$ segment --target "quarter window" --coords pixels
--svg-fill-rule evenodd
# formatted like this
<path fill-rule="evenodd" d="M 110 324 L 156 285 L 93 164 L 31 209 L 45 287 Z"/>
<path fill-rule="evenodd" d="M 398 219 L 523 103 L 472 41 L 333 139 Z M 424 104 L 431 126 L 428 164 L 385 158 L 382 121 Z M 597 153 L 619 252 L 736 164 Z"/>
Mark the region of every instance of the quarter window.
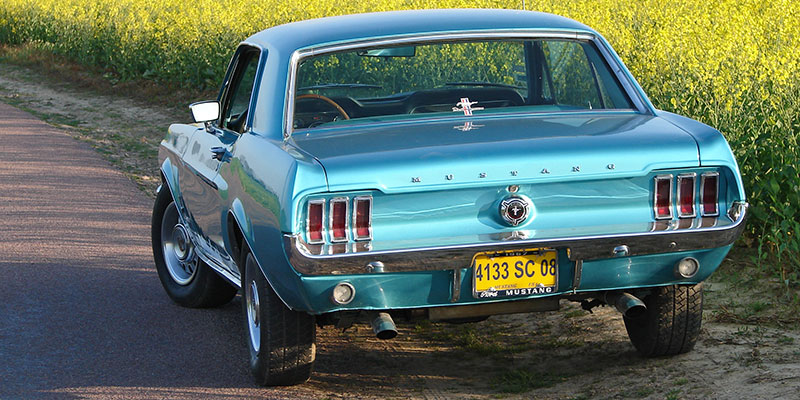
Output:
<path fill-rule="evenodd" d="M 223 128 L 240 133 L 244 130 L 254 86 L 259 57 L 259 52 L 256 50 L 247 50 L 240 53 L 237 62 L 231 84 L 226 94 L 225 110 L 222 121 Z"/>
<path fill-rule="evenodd" d="M 572 41 L 542 41 L 541 46 L 547 79 L 543 83 L 543 95 L 547 97 L 551 103 L 583 109 L 631 108 L 631 104 L 609 72 L 608 68 L 598 55 L 595 49 L 587 43 Z"/>

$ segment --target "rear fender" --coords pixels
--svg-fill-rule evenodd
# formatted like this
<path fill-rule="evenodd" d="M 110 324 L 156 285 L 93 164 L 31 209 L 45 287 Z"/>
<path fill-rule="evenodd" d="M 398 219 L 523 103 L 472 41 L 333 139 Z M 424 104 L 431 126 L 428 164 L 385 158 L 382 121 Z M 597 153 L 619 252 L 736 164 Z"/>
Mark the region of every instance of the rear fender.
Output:
<path fill-rule="evenodd" d="M 723 166 L 729 168 L 725 178 L 730 182 L 735 182 L 735 187 L 729 186 L 734 193 L 728 193 L 729 199 L 742 201 L 746 199 L 741 174 L 739 170 L 738 164 L 728 143 L 720 131 L 714 128 L 698 121 L 676 114 L 670 112 L 659 110 L 658 115 L 691 135 L 697 143 L 700 162 L 701 166 Z"/>
<path fill-rule="evenodd" d="M 236 251 L 241 251 L 241 246 L 246 245 L 250 250 L 258 266 L 272 289 L 285 305 L 291 310 L 311 310 L 311 305 L 299 276 L 289 265 L 283 249 L 282 243 L 278 240 L 274 243 L 263 243 L 269 242 L 268 238 L 273 236 L 280 238 L 280 231 L 272 235 L 262 229 L 253 226 L 252 220 L 248 216 L 239 198 L 233 200 L 229 213 L 227 230 L 226 241 L 226 249 L 237 262 L 242 279 L 244 278 L 243 261 L 239 259 L 240 255 Z M 260 237 L 265 236 L 260 240 L 256 240 L 257 231 L 261 231 Z M 237 233 L 241 239 L 241 243 L 237 243 Z M 261 246 L 254 245 L 261 242 Z"/>

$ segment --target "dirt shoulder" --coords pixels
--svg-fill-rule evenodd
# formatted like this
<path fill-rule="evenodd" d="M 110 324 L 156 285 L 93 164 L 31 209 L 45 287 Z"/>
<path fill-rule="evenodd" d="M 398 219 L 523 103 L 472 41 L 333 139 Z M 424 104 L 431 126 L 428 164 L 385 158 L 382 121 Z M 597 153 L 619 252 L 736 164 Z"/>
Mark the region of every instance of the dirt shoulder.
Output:
<path fill-rule="evenodd" d="M 0 62 L 0 94 L 2 101 L 27 111 L 55 126 L 68 130 L 75 138 L 87 142 L 105 158 L 118 168 L 151 196 L 158 183 L 157 154 L 158 145 L 163 138 L 169 125 L 174 122 L 186 122 L 190 117 L 188 109 L 182 114 L 174 108 L 154 107 L 126 97 L 99 93 L 79 83 L 60 82 L 40 72 L 23 67 Z"/>
<path fill-rule="evenodd" d="M 770 303 L 743 300 L 753 292 L 742 292 L 746 284 L 714 279 L 706 286 L 706 321 L 694 352 L 671 358 L 647 359 L 639 357 L 628 340 L 620 315 L 609 308 L 597 308 L 592 315 L 570 303 L 563 303 L 561 312 L 495 317 L 477 324 L 449 325 L 423 323 L 403 325 L 397 339 L 388 342 L 375 339 L 367 327 L 354 327 L 344 333 L 328 327 L 319 331 L 317 369 L 310 383 L 285 390 L 286 397 L 323 398 L 554 398 L 572 399 L 605 398 L 742 398 L 795 398 L 800 391 L 800 334 L 795 323 L 759 325 L 764 319 L 748 319 L 747 314 L 760 315 Z M 166 108 L 112 94 L 101 94 L 75 83 L 63 83 L 21 66 L 0 63 L 0 100 L 29 111 L 53 125 L 66 129 L 77 139 L 87 142 L 151 196 L 157 183 L 156 148 L 170 123 L 187 121 L 190 116 L 182 107 Z M 106 397 L 90 387 L 67 391 L 75 397 Z M 114 388 L 113 394 L 124 397 L 141 388 Z M 737 263 L 726 260 L 723 267 Z"/>

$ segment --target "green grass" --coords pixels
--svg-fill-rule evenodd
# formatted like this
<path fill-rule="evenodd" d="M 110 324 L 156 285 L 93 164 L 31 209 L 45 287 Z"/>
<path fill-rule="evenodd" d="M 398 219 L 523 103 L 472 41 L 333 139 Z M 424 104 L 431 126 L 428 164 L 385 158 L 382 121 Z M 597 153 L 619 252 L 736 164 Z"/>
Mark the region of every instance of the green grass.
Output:
<path fill-rule="evenodd" d="M 638 388 L 634 390 L 633 394 L 635 397 L 642 398 L 646 397 L 654 393 L 655 393 L 655 389 L 649 386 L 644 386 Z"/>
<path fill-rule="evenodd" d="M 544 372 L 531 369 L 521 368 L 516 368 L 500 373 L 492 379 L 492 385 L 495 389 L 505 393 L 524 393 L 535 389 L 550 387 L 562 382 L 566 381 L 569 375 L 557 372 Z"/>
<path fill-rule="evenodd" d="M 424 319 L 418 323 L 415 328 L 416 333 L 423 335 L 430 339 L 451 345 L 459 349 L 459 354 L 469 357 L 483 357 L 487 356 L 504 357 L 523 351 L 533 346 L 526 338 L 511 334 L 507 334 L 502 327 L 489 322 L 455 325 L 440 323 L 432 323 Z"/>
<path fill-rule="evenodd" d="M 794 344 L 795 340 L 793 337 L 786 336 L 782 336 L 778 338 L 777 343 L 779 344 L 786 345 L 790 345 Z"/>
<path fill-rule="evenodd" d="M 710 279 L 710 284 L 705 294 L 707 315 L 712 321 L 741 324 L 753 324 L 783 328 L 797 328 L 800 321 L 800 293 L 794 285 L 787 285 L 774 271 L 780 270 L 780 266 L 774 265 L 775 259 L 758 264 L 752 260 L 757 252 L 756 248 L 734 248 L 721 267 Z"/>
<path fill-rule="evenodd" d="M 673 389 L 667 393 L 665 397 L 666 400 L 678 400 L 680 397 L 681 390 L 679 389 Z"/>

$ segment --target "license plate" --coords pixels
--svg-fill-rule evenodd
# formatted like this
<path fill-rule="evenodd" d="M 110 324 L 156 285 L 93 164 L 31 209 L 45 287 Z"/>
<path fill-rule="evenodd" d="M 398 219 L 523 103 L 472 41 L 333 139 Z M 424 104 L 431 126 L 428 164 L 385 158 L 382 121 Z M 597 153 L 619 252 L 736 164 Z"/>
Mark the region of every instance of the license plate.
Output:
<path fill-rule="evenodd" d="M 555 293 L 558 280 L 557 252 L 553 249 L 531 249 L 525 250 L 479 253 L 475 255 L 472 265 L 473 269 L 473 295 L 477 298 L 486 298 L 524 296 Z"/>

